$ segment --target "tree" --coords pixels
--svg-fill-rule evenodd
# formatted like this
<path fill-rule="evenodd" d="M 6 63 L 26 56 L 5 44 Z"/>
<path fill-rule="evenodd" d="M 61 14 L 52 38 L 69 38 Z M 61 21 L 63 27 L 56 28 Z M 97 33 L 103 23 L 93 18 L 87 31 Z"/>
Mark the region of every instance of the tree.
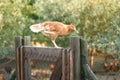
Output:
<path fill-rule="evenodd" d="M 13 40 L 15 36 L 19 35 L 26 36 L 30 35 L 33 41 L 39 41 L 41 42 L 45 40 L 46 41 L 49 43 L 50 41 L 50 39 L 46 37 L 45 37 L 41 34 L 37 34 L 33 33 L 29 30 L 29 26 L 35 23 L 39 23 L 45 21 L 58 21 L 62 22 L 66 24 L 72 24 L 76 26 L 79 32 L 79 34 L 73 33 L 70 35 L 63 38 L 58 38 L 57 40 L 57 44 L 60 46 L 67 47 L 69 44 L 69 37 L 73 35 L 76 35 L 84 37 L 88 42 L 90 46 L 98 48 L 103 48 L 108 50 L 112 50 L 117 49 L 115 50 L 120 50 L 120 37 L 120 11 L 119 0 L 79 0 L 81 1 L 75 0 L 30 0 L 22 1 L 24 0 L 19 0 L 15 1 L 11 0 L 1 0 L 0 7 L 1 8 L 0 13 L 0 42 L 1 40 L 0 46 L 4 47 L 5 46 L 13 45 Z M 51 45 L 53 44 L 49 44 L 47 45 Z"/>

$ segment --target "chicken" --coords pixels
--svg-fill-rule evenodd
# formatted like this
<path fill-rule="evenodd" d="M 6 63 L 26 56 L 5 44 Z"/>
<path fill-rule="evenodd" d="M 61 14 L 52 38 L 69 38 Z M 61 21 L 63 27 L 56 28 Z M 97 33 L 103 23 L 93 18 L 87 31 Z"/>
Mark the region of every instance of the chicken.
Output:
<path fill-rule="evenodd" d="M 5 63 L 4 67 L 5 71 L 9 74 L 11 74 L 12 70 L 11 66 L 7 63 Z"/>
<path fill-rule="evenodd" d="M 68 35 L 69 34 L 73 31 L 77 31 L 75 26 L 73 25 L 67 25 L 60 22 L 54 21 L 48 21 L 41 23 L 32 25 L 30 26 L 30 30 L 33 32 L 39 33 L 37 32 L 42 32 L 43 34 L 44 35 L 50 38 L 55 47 L 58 47 L 56 43 L 55 42 L 56 38 L 62 36 Z"/>
<path fill-rule="evenodd" d="M 119 71 L 119 65 L 118 67 L 119 64 L 116 60 L 115 62 L 111 62 L 107 63 L 109 62 L 104 62 L 104 67 L 106 71 L 111 71 L 115 72 Z"/>
<path fill-rule="evenodd" d="M 10 80 L 12 74 L 10 73 L 12 73 L 12 69 L 10 65 L 7 63 L 4 64 L 4 69 L 6 73 L 6 80 Z"/>
<path fill-rule="evenodd" d="M 53 71 L 55 67 L 55 65 L 54 64 L 50 64 L 50 70 Z"/>
<path fill-rule="evenodd" d="M 109 70 L 109 68 L 110 66 L 108 62 L 104 62 L 103 65 L 103 66 L 107 73 Z"/>

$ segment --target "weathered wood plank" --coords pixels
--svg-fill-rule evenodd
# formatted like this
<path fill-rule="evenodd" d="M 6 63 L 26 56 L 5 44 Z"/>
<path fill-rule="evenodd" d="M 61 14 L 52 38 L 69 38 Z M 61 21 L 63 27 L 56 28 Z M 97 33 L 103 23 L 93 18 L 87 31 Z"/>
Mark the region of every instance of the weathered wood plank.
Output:
<path fill-rule="evenodd" d="M 30 63 L 31 59 L 30 58 L 26 58 L 25 61 L 24 65 L 25 64 L 25 66 L 24 66 L 26 71 L 24 72 L 26 72 L 25 79 L 27 80 L 31 80 L 31 67 Z M 25 36 L 24 39 L 24 46 L 30 46 L 31 45 L 30 40 L 30 36 Z M 25 56 L 24 55 L 24 57 L 25 57 Z"/>
<path fill-rule="evenodd" d="M 24 44 L 23 42 L 24 46 L 31 46 L 30 37 L 31 36 L 25 36 L 24 39 Z"/>
<path fill-rule="evenodd" d="M 90 68 L 88 64 L 83 64 L 83 68 L 85 72 L 86 76 L 85 74 L 86 78 L 86 79 L 97 80 L 98 80 L 96 76 L 95 76 L 93 72 Z"/>
<path fill-rule="evenodd" d="M 81 51 L 80 49 L 81 56 L 82 58 L 81 57 L 82 63 L 83 64 L 88 64 L 88 55 L 87 42 L 83 39 L 81 37 L 80 42 L 81 43 L 80 46 Z"/>
<path fill-rule="evenodd" d="M 55 67 L 53 72 L 52 73 L 50 77 L 50 80 L 62 80 L 62 55 L 60 55 L 60 56 L 55 63 Z"/>
<path fill-rule="evenodd" d="M 80 71 L 80 38 L 75 36 L 73 37 L 71 37 L 71 48 L 73 55 L 74 62 L 73 60 L 74 67 L 73 65 L 74 70 L 73 73 L 74 71 L 73 76 L 74 74 L 73 78 L 75 78 L 72 80 L 81 80 Z"/>
<path fill-rule="evenodd" d="M 25 56 L 23 49 L 23 47 L 20 47 L 20 48 L 21 60 L 20 58 L 21 62 L 20 60 L 21 64 L 21 80 L 26 80 L 25 77 L 26 73 L 25 66 L 25 59 L 24 54 Z"/>
<path fill-rule="evenodd" d="M 91 79 L 92 80 L 98 80 L 96 76 L 94 74 L 90 68 L 88 64 L 88 54 L 87 43 L 84 39 L 80 39 L 81 46 L 80 44 L 81 53 L 80 51 L 81 55 L 80 54 L 81 58 L 81 72 L 82 72 L 81 76 L 81 80 Z"/>
<path fill-rule="evenodd" d="M 20 49 L 18 48 L 16 48 L 16 72 L 18 73 L 17 76 L 17 80 L 21 80 L 21 68 L 20 55 Z"/>
<path fill-rule="evenodd" d="M 35 47 L 31 47 L 25 46 L 23 47 L 24 49 L 25 56 L 30 58 L 33 59 L 43 60 L 44 62 L 44 60 L 47 61 L 52 61 L 53 62 L 57 60 L 60 56 L 62 52 L 62 48 L 49 48 Z"/>
<path fill-rule="evenodd" d="M 16 57 L 16 68 L 17 76 L 17 80 L 21 80 L 21 70 L 20 57 L 20 52 L 19 48 L 22 44 L 22 39 L 19 35 L 19 37 L 15 37 L 15 41 L 14 39 L 15 43 L 15 47 Z"/>
<path fill-rule="evenodd" d="M 88 56 L 87 49 L 87 45 L 85 41 L 85 39 L 84 41 L 81 37 L 80 42 L 81 43 L 80 46 L 81 51 L 80 49 L 80 54 L 81 60 L 80 58 L 81 62 L 81 67 L 80 65 L 81 69 L 81 80 L 86 80 L 88 75 L 86 74 L 89 72 L 84 72 L 87 70 L 84 69 L 84 65 L 88 64 Z"/>
<path fill-rule="evenodd" d="M 74 80 L 73 69 L 73 64 L 74 66 L 73 61 L 73 54 L 71 50 L 69 51 L 70 55 L 70 80 Z"/>
<path fill-rule="evenodd" d="M 65 53 L 65 57 L 66 67 L 65 71 L 66 69 L 66 74 L 65 72 L 66 77 L 65 80 L 70 80 L 70 77 L 73 77 L 71 76 L 70 75 L 70 71 L 72 71 L 73 69 L 70 70 L 71 66 L 72 66 L 70 59 L 70 49 L 67 49 Z M 71 74 L 73 74 L 72 72 Z"/>
<path fill-rule="evenodd" d="M 62 80 L 65 80 L 66 75 L 65 77 L 66 69 L 65 71 L 66 66 L 66 62 L 65 59 L 66 61 L 65 57 L 66 55 L 65 54 L 65 50 L 63 50 L 62 53 Z"/>
<path fill-rule="evenodd" d="M 22 44 L 22 39 L 19 35 L 18 37 L 15 37 L 15 50 L 18 46 L 19 48 Z"/>

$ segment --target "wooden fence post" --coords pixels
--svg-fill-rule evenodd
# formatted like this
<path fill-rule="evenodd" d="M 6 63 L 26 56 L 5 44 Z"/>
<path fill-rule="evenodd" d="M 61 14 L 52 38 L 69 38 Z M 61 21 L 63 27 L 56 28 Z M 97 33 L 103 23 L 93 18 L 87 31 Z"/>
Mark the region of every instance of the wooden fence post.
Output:
<path fill-rule="evenodd" d="M 22 39 L 19 35 L 19 37 L 15 37 L 15 46 L 16 58 L 16 69 L 17 75 L 16 73 L 17 77 L 17 80 L 21 80 L 21 70 L 20 57 L 20 52 L 19 48 L 22 44 Z"/>
<path fill-rule="evenodd" d="M 81 45 L 80 46 L 81 51 L 80 49 L 80 54 L 81 60 L 80 58 L 81 64 L 81 78 L 82 80 L 86 80 L 87 79 L 86 75 L 87 77 L 85 70 L 84 69 L 84 65 L 87 64 L 88 64 L 88 58 L 87 45 L 86 41 L 81 38 L 80 41 Z"/>
<path fill-rule="evenodd" d="M 31 80 L 31 71 L 30 58 L 25 58 L 24 47 L 21 47 L 21 65 L 22 63 L 21 68 L 21 72 L 22 70 L 21 75 L 21 79 L 24 80 Z M 30 36 L 25 36 L 23 40 L 23 45 L 26 46 L 30 46 Z M 26 75 L 26 73 L 27 73 L 27 74 Z"/>
<path fill-rule="evenodd" d="M 81 80 L 89 80 L 87 79 L 94 80 L 98 80 L 96 76 L 95 76 L 93 72 L 90 68 L 88 64 L 88 55 L 87 42 L 83 39 L 81 37 L 80 41 L 81 45 L 80 46 L 81 52 L 80 50 L 81 56 L 81 72 L 82 76 L 81 74 Z"/>
<path fill-rule="evenodd" d="M 25 36 L 24 39 L 24 46 L 31 46 L 30 36 Z"/>
<path fill-rule="evenodd" d="M 73 68 L 73 72 L 74 76 L 73 75 L 73 80 L 89 80 L 87 79 L 93 80 L 97 80 L 96 76 L 94 74 L 90 68 L 88 64 L 88 57 L 87 42 L 85 40 L 79 37 L 71 37 L 71 48 L 73 55 L 73 64 L 74 64 Z"/>
<path fill-rule="evenodd" d="M 24 77 L 28 78 L 25 80 L 31 80 L 31 69 L 30 60 L 32 59 L 28 58 L 25 60 L 25 68 L 27 72 L 26 76 Z M 27 46 L 31 46 L 31 42 L 30 44 L 31 40 L 30 42 L 30 36 L 25 36 L 24 39 L 24 45 Z"/>
<path fill-rule="evenodd" d="M 74 63 L 73 68 L 73 72 L 72 70 L 73 74 L 73 80 L 81 80 L 81 76 L 80 71 L 81 73 L 80 66 L 81 66 L 80 63 L 81 63 L 80 60 L 80 38 L 75 36 L 76 37 L 71 37 L 71 48 L 73 55 L 73 65 Z"/>

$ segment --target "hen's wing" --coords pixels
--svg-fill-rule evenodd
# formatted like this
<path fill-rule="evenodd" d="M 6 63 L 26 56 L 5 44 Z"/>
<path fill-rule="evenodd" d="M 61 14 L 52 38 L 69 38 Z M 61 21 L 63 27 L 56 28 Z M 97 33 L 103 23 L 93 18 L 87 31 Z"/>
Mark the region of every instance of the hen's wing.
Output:
<path fill-rule="evenodd" d="M 44 26 L 44 31 L 47 33 L 53 34 L 54 33 L 58 34 L 59 33 L 62 31 L 64 31 L 65 26 L 66 27 L 63 23 L 57 22 L 44 22 L 40 25 L 43 26 Z"/>

